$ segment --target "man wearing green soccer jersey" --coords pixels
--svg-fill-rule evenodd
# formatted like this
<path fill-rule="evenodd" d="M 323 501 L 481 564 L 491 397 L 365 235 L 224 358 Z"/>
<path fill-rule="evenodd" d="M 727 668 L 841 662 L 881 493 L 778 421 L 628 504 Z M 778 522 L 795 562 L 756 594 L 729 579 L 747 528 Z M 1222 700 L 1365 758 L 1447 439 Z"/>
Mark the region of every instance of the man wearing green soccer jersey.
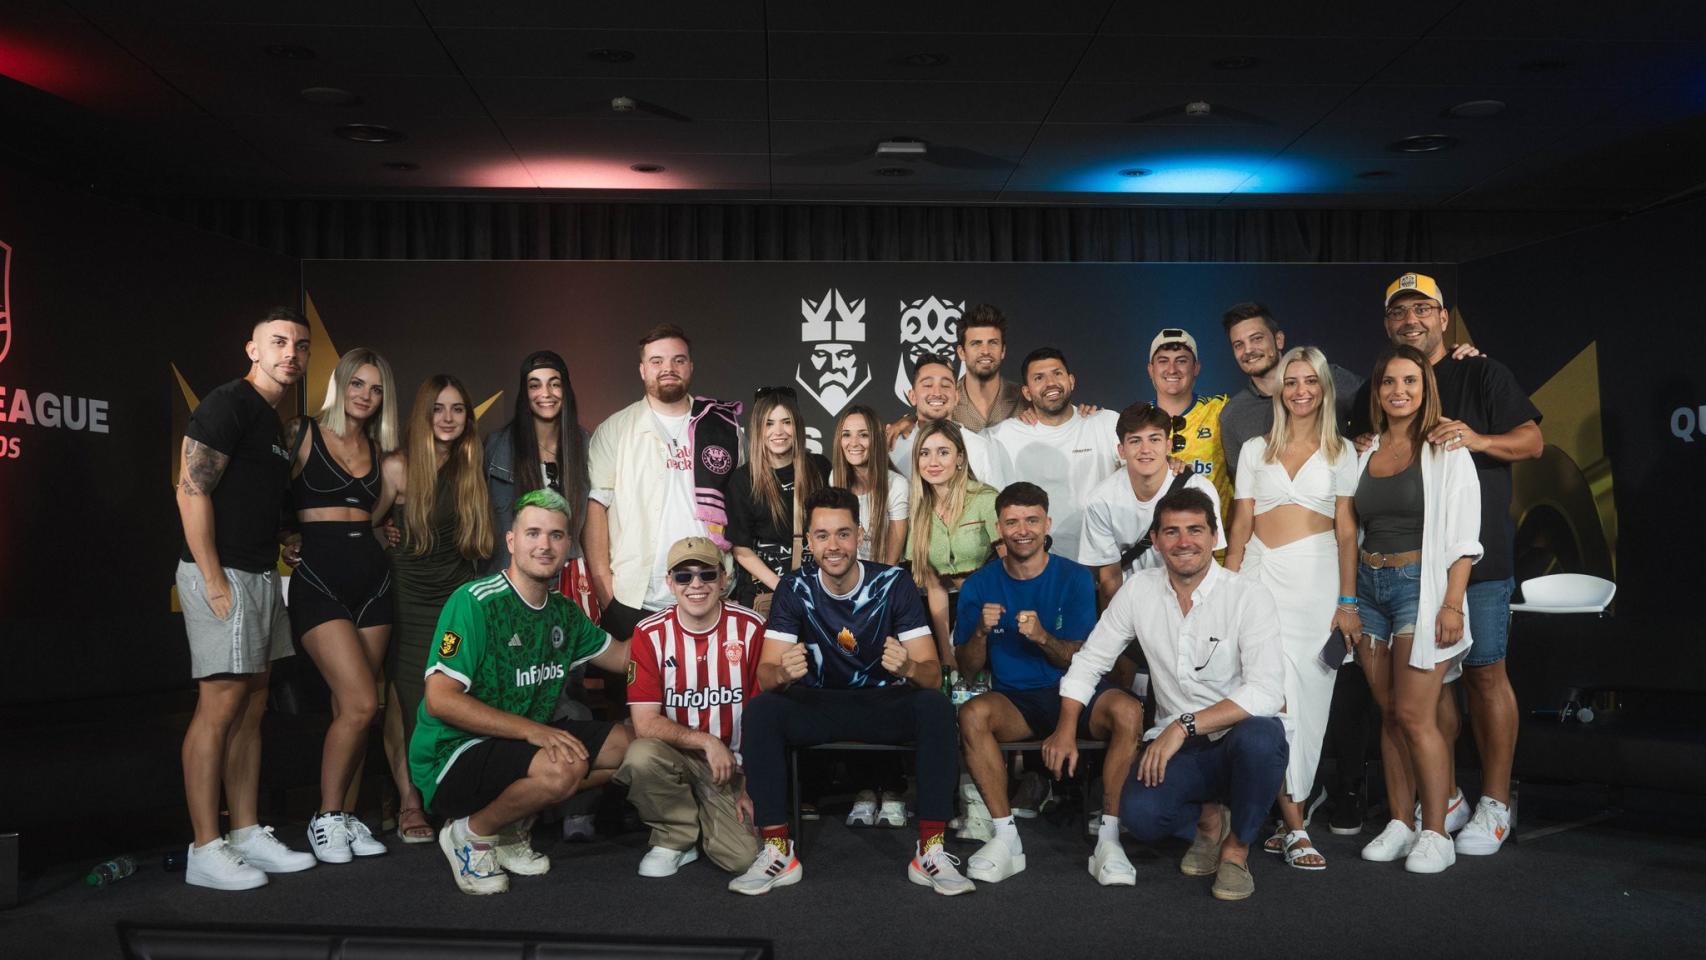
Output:
<path fill-rule="evenodd" d="M 617 642 L 587 619 L 572 601 L 549 589 L 562 571 L 569 546 L 569 506 L 560 494 L 542 488 L 516 500 L 515 519 L 506 537 L 512 558 L 506 571 L 458 587 L 444 606 L 437 626 L 438 642 L 429 659 L 424 694 L 410 748 L 410 773 L 430 811 L 448 819 L 438 838 L 460 890 L 472 894 L 502 893 L 508 890 L 508 874 L 538 875 L 549 870 L 549 859 L 533 850 L 528 839 L 534 815 L 581 790 L 607 781 L 621 763 L 631 738 L 624 726 L 601 721 L 563 720 L 547 724 L 569 672 L 586 661 L 613 674 L 625 670 L 629 642 Z"/>

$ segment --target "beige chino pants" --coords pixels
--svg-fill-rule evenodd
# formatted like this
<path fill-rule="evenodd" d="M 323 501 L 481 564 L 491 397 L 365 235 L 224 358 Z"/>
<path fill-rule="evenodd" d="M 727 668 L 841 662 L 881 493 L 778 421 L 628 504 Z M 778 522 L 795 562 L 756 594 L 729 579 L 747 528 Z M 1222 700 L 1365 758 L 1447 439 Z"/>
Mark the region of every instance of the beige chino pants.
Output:
<path fill-rule="evenodd" d="M 695 752 L 685 752 L 659 739 L 647 738 L 633 740 L 613 780 L 628 787 L 628 797 L 651 830 L 650 845 L 678 851 L 692 849 L 697 841 L 709 860 L 725 871 L 742 872 L 750 866 L 758 853 L 759 842 L 742 822 L 736 804 L 744 785 L 743 775 L 736 773 L 723 786 L 714 784 L 708 764 Z"/>

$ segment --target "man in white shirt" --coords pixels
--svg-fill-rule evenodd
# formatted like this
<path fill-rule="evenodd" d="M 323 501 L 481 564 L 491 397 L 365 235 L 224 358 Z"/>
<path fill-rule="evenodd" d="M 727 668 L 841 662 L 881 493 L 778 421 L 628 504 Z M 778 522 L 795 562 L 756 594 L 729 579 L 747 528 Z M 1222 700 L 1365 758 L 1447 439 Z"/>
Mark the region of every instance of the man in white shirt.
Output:
<path fill-rule="evenodd" d="M 1077 721 L 1101 679 L 1133 638 L 1140 643 L 1150 665 L 1156 723 L 1144 734 L 1147 745 L 1121 795 L 1121 825 L 1141 841 L 1152 844 L 1170 836 L 1193 840 L 1179 867 L 1188 876 L 1215 876 L 1212 892 L 1217 899 L 1240 901 L 1254 892 L 1246 858 L 1283 780 L 1289 751 L 1286 732 L 1279 715 L 1284 703 L 1284 663 L 1276 602 L 1258 581 L 1225 570 L 1212 559 L 1217 527 L 1211 496 L 1193 488 L 1166 495 L 1157 506 L 1155 540 L 1165 566 L 1137 572 L 1121 589 L 1071 663 L 1060 685 L 1062 707 L 1057 729 L 1044 745 L 1044 761 L 1057 777 L 1075 770 Z"/>
<path fill-rule="evenodd" d="M 1093 489 L 1120 467 L 1120 446 L 1116 426 L 1119 416 L 1109 409 L 1083 415 L 1073 403 L 1075 380 L 1061 351 L 1049 346 L 1032 351 L 1021 364 L 1022 391 L 1035 413 L 1036 423 L 1013 418 L 993 426 L 987 436 L 1005 452 L 1011 468 L 1009 479 L 1032 482 L 1048 493 L 1053 528 L 1051 553 L 1084 563 L 1081 542 L 1084 526 L 1084 507 Z"/>
<path fill-rule="evenodd" d="M 1224 526 L 1219 515 L 1219 500 L 1213 483 L 1191 470 L 1174 474 L 1168 465 L 1172 416 L 1154 404 L 1146 401 L 1134 404 L 1117 415 L 1114 431 L 1124 468 L 1102 479 L 1086 497 L 1079 561 L 1096 572 L 1099 608 L 1105 608 L 1129 575 L 1143 569 L 1162 566 L 1162 557 L 1152 546 L 1151 530 L 1154 508 L 1164 495 L 1179 488 L 1200 489 L 1214 498 L 1217 551 L 1225 548 Z"/>
<path fill-rule="evenodd" d="M 672 324 L 660 324 L 641 338 L 639 371 L 646 396 L 606 419 L 593 434 L 588 453 L 591 488 L 583 539 L 589 570 L 603 612 L 600 626 L 622 641 L 630 638 L 640 620 L 675 603 L 666 581 L 668 550 L 684 537 L 706 537 L 727 550 L 725 496 L 729 479 L 743 459 L 744 445 L 739 424 L 740 405 L 691 396 L 692 346 L 684 331 Z"/>
<path fill-rule="evenodd" d="M 912 389 L 908 391 L 908 400 L 913 403 L 916 421 L 920 423 L 948 418 L 959 402 L 958 382 L 951 362 L 945 357 L 926 355 L 916 362 Z M 968 429 L 963 432 L 968 462 L 976 478 L 1000 490 L 1008 483 L 1009 469 L 1008 458 L 998 444 Z M 895 470 L 910 479 L 912 471 L 912 450 L 918 430 L 910 430 L 903 436 L 895 434 L 890 441 L 891 464 Z"/>

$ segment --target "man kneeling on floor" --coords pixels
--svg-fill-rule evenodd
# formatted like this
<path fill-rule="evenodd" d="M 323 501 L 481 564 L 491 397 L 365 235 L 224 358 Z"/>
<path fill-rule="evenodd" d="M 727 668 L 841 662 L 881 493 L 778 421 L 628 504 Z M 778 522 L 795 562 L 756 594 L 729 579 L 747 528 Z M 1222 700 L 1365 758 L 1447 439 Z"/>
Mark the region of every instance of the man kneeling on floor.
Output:
<path fill-rule="evenodd" d="M 628 797 L 651 828 L 651 848 L 638 865 L 642 877 L 667 877 L 698 857 L 696 842 L 712 862 L 730 873 L 744 870 L 758 853 L 758 841 L 749 827 L 751 808 L 741 768 L 741 720 L 745 703 L 758 692 L 756 673 L 762 648 L 763 619 L 752 610 L 723 600 L 727 582 L 722 551 L 707 537 L 688 537 L 675 542 L 667 555 L 666 580 L 676 604 L 639 622 L 630 646 L 627 698 L 636 737 L 614 779 L 628 787 Z"/>
<path fill-rule="evenodd" d="M 1243 900 L 1255 889 L 1247 864 L 1248 847 L 1261 828 L 1286 770 L 1288 738 L 1278 714 L 1283 706 L 1284 664 L 1276 604 L 1269 590 L 1254 579 L 1224 570 L 1212 557 L 1216 536 L 1215 511 L 1207 493 L 1188 487 L 1166 495 L 1156 506 L 1154 540 L 1165 566 L 1138 571 L 1121 586 L 1060 682 L 1062 705 L 1059 726 L 1044 748 L 1045 762 L 1057 775 L 1076 764 L 1075 732 L 1079 715 L 1095 694 L 1097 684 L 1134 637 L 1147 659 L 1158 722 L 1145 733 L 1147 745 L 1121 795 L 1121 824 L 1142 842 L 1153 843 L 1172 835 L 1193 840 L 1179 867 L 1188 876 L 1216 876 L 1211 893 L 1220 900 Z"/>
<path fill-rule="evenodd" d="M 960 874 L 943 847 L 943 830 L 952 813 L 959 761 L 954 709 L 940 690 L 941 669 L 919 591 L 901 568 L 857 559 L 860 538 L 858 498 L 845 488 L 826 487 L 809 494 L 803 505 L 806 545 L 815 561 L 782 578 L 776 589 L 758 672 L 762 693 L 750 703 L 743 719 L 743 750 L 756 817 L 765 841 L 749 869 L 729 884 L 732 891 L 753 896 L 800 880 L 802 873 L 787 826 L 787 749 L 848 739 L 883 744 L 916 743 L 918 845 L 908 867 L 909 880 L 948 896 L 972 891 L 976 886 Z"/>
<path fill-rule="evenodd" d="M 1060 679 L 1096 622 L 1096 587 L 1090 569 L 1044 549 L 1051 525 L 1047 492 L 1035 484 L 1020 481 L 1005 488 L 996 499 L 996 514 L 1005 555 L 969 576 L 961 588 L 955 636 L 956 658 L 962 676 L 974 676 L 988 664 L 994 690 L 971 699 L 959 712 L 960 737 L 967 764 L 990 812 L 996 834 L 967 861 L 967 875 L 978 881 L 998 882 L 1024 870 L 1027 863 L 1007 797 L 1007 772 L 999 744 L 1054 735 L 1061 710 Z M 1104 767 L 1103 814 L 1088 871 L 1103 885 L 1133 885 L 1136 872 L 1120 846 L 1118 813 L 1121 789 L 1130 772 L 1142 727 L 1142 707 L 1135 698 L 1104 683 L 1097 687 L 1073 728 L 1061 727 L 1072 735 L 1109 741 Z"/>
<path fill-rule="evenodd" d="M 629 643 L 615 641 L 587 619 L 573 602 L 553 590 L 569 550 L 569 506 L 560 494 L 542 488 L 516 500 L 514 522 L 505 536 L 512 556 L 507 570 L 458 587 L 444 606 L 436 629 L 440 639 L 427 665 L 424 694 L 410 748 L 410 773 L 430 811 L 447 819 L 438 840 L 462 892 L 488 895 L 508 891 L 508 874 L 537 875 L 549 870 L 550 860 L 532 849 L 529 836 L 535 815 L 580 790 L 606 782 L 622 760 L 631 738 L 624 726 L 598 721 L 563 720 L 547 725 L 569 672 L 584 661 L 614 674 L 625 670 Z"/>

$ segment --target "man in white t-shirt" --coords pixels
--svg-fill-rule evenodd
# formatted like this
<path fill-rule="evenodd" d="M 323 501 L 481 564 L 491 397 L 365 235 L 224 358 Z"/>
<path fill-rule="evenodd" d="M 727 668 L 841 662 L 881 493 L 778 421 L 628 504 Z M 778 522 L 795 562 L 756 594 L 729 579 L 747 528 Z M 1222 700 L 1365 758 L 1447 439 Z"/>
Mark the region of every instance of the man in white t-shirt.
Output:
<path fill-rule="evenodd" d="M 1073 403 L 1075 379 L 1062 352 L 1050 346 L 1032 351 L 1021 364 L 1022 391 L 1035 413 L 1035 424 L 1014 417 L 992 427 L 988 435 L 1007 455 L 1011 469 L 1009 479 L 1032 482 L 1048 493 L 1052 523 L 1052 554 L 1084 562 L 1081 545 L 1085 504 L 1095 487 L 1121 467 L 1120 443 L 1116 428 L 1118 415 L 1107 409 L 1084 415 Z"/>
<path fill-rule="evenodd" d="M 1144 546 L 1151 529 L 1154 507 L 1175 485 L 1199 489 L 1210 495 L 1215 507 L 1216 550 L 1225 549 L 1224 529 L 1219 512 L 1219 500 L 1212 482 L 1190 470 L 1174 476 L 1168 464 L 1173 416 L 1150 402 L 1139 402 L 1119 413 L 1115 428 L 1124 468 L 1103 479 L 1086 499 L 1080 562 L 1096 571 L 1098 603 L 1104 609 L 1127 577 L 1138 570 L 1161 566 L 1162 559 L 1152 546 Z"/>
<path fill-rule="evenodd" d="M 913 403 L 916 422 L 921 423 L 948 418 L 959 402 L 958 383 L 952 362 L 945 357 L 926 355 L 916 362 L 912 389 L 908 391 L 908 400 Z M 966 447 L 967 460 L 976 478 L 1000 490 L 1006 485 L 1010 476 L 1009 460 L 999 445 L 983 435 L 965 429 L 962 433 Z M 910 430 L 903 436 L 896 434 L 891 440 L 890 457 L 895 470 L 910 480 L 912 469 L 912 449 L 918 430 Z"/>
<path fill-rule="evenodd" d="M 739 424 L 740 404 L 693 397 L 689 392 L 693 370 L 691 344 L 684 331 L 672 324 L 659 324 L 641 338 L 639 371 L 646 396 L 609 417 L 594 433 L 589 448 L 590 501 L 583 537 L 588 566 L 602 610 L 601 627 L 620 640 L 628 640 L 641 618 L 675 603 L 665 579 L 668 550 L 684 537 L 707 537 L 726 550 L 724 499 L 728 481 L 743 460 L 744 444 Z"/>

